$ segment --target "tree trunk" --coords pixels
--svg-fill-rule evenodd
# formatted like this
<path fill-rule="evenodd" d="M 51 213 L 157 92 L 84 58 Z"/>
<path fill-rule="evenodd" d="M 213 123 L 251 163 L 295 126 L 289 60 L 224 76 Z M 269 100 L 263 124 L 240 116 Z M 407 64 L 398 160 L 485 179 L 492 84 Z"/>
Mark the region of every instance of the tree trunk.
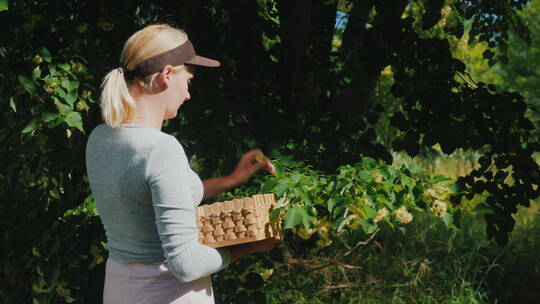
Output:
<path fill-rule="evenodd" d="M 347 124 L 356 125 L 366 113 L 372 103 L 372 94 L 377 86 L 377 81 L 381 72 L 389 63 L 389 57 L 391 50 L 388 43 L 397 36 L 401 25 L 400 20 L 408 1 L 381 1 L 368 0 L 364 1 L 355 1 L 350 14 L 348 24 L 343 35 L 341 51 L 347 63 L 345 74 L 351 78 L 351 82 L 346 90 L 335 98 L 336 106 L 336 114 Z M 377 9 L 377 15 L 373 20 L 369 20 L 369 16 L 373 9 Z"/>
<path fill-rule="evenodd" d="M 302 108 L 306 106 L 320 106 L 321 96 L 321 85 L 317 80 L 317 74 L 321 73 L 327 75 L 329 67 L 329 58 L 336 14 L 336 3 L 326 3 L 322 1 L 301 0 L 297 1 L 280 0 L 278 4 L 280 22 L 281 42 L 280 74 L 285 95 L 295 104 Z"/>

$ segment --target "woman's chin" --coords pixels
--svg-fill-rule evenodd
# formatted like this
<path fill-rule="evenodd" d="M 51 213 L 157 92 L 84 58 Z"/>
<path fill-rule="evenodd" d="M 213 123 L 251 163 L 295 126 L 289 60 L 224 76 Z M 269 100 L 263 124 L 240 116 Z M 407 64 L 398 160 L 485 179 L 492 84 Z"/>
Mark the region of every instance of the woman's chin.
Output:
<path fill-rule="evenodd" d="M 175 113 L 171 113 L 165 116 L 164 119 L 165 120 L 172 119 L 176 117 L 177 116 L 177 112 L 173 112 Z"/>

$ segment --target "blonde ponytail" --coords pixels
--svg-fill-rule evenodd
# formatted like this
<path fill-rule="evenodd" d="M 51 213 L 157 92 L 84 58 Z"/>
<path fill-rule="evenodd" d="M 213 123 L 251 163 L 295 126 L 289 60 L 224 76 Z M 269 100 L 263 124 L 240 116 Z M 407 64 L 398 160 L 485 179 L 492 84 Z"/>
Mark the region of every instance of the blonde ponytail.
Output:
<path fill-rule="evenodd" d="M 125 80 L 122 70 L 119 68 L 113 70 L 106 75 L 102 84 L 101 109 L 103 119 L 107 125 L 115 128 L 121 125 L 125 120 L 129 120 L 134 111 L 136 106 L 135 102 L 130 93 Z"/>

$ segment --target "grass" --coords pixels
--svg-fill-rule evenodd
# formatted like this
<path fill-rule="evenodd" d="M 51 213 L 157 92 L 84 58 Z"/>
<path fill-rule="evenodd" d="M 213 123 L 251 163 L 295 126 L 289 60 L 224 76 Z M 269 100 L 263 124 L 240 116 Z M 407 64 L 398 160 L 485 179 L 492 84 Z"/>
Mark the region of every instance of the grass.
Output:
<path fill-rule="evenodd" d="M 289 269 L 277 270 L 269 280 L 266 291 L 270 303 L 405 303 L 449 303 L 490 303 L 513 304 L 540 303 L 540 261 L 538 257 L 540 246 L 540 215 L 537 202 L 532 208 L 521 209 L 516 216 L 517 223 L 507 246 L 501 247 L 485 239 L 483 219 L 470 215 L 465 220 L 466 226 L 461 230 L 449 230 L 436 218 L 424 216 L 419 218 L 412 224 L 407 235 L 403 235 L 388 231 L 382 231 L 375 240 L 342 264 L 312 271 L 302 266 L 289 265 Z"/>

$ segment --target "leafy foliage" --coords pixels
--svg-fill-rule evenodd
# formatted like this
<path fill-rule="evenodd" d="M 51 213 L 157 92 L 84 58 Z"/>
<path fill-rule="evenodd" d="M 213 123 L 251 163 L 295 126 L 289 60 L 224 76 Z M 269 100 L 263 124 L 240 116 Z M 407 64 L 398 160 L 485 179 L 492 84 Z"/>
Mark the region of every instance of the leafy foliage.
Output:
<path fill-rule="evenodd" d="M 472 22 L 469 41 L 486 41 L 491 51 L 484 54 L 489 61 L 505 60 L 509 31 L 528 41 L 528 32 L 517 12 L 526 2 L 450 1 L 335 1 L 301 2 L 261 0 L 153 2 L 141 1 L 19 1 L 0 3 L 0 24 L 4 30 L 0 47 L 1 164 L 0 185 L 2 242 L 7 249 L 1 252 L 0 297 L 7 303 L 99 302 L 106 252 L 105 237 L 92 202 L 84 169 L 84 148 L 88 134 L 100 121 L 97 101 L 101 76 L 118 65 L 117 56 L 127 36 L 148 23 L 167 22 L 186 28 L 199 53 L 222 60 L 221 70 L 199 72 L 191 93 L 194 97 L 177 119 L 167 123 L 165 132 L 179 136 L 203 178 L 229 173 L 240 153 L 259 146 L 272 155 L 288 155 L 314 167 L 292 162 L 283 164 L 282 176 L 259 182 L 265 191 L 275 191 L 281 198 L 280 210 L 293 248 L 309 243 L 315 252 L 340 251 L 365 239 L 382 225 L 404 228 L 411 211 L 441 211 L 442 206 L 424 195 L 438 181 L 418 174 L 411 168 L 393 169 L 379 161 L 392 162 L 391 149 L 404 150 L 414 157 L 423 147 L 438 144 L 446 154 L 461 148 L 481 151 L 480 167 L 453 185 L 454 202 L 480 194 L 487 197 L 484 207 L 489 236 L 504 244 L 513 225 L 512 215 L 518 205 L 525 205 L 538 194 L 538 167 L 530 157 L 538 148 L 537 139 L 530 134 L 534 127 L 526 116 L 527 106 L 519 94 L 494 90 L 492 86 L 475 82 L 465 73 L 466 65 L 451 54 L 452 42 L 463 37 L 465 23 Z M 243 297 L 260 300 L 259 276 L 272 267 L 270 261 L 244 268 L 241 293 L 224 296 L 242 302 Z M 382 104 L 377 89 L 382 70 L 391 70 L 393 81 L 390 91 L 396 104 Z M 382 117 L 389 117 L 394 135 L 381 142 L 376 125 Z M 348 17 L 346 26 L 335 29 L 336 8 Z M 257 182 L 235 192 L 256 191 Z M 456 215 L 441 218 L 450 226 Z M 376 221 L 385 207 L 389 214 Z M 455 206 L 447 205 L 447 211 L 455 212 Z"/>
<path fill-rule="evenodd" d="M 358 239 L 367 237 L 375 232 L 382 223 L 386 224 L 393 228 L 403 230 L 413 219 L 411 212 L 422 212 L 431 211 L 443 218 L 449 227 L 453 227 L 451 207 L 447 201 L 451 190 L 446 191 L 438 184 L 448 179 L 442 176 L 431 178 L 419 174 L 418 169 L 402 168 L 394 169 L 382 162 L 366 157 L 356 164 L 339 167 L 334 175 L 326 175 L 290 161 L 283 165 L 284 172 L 273 178 L 267 179 L 262 183 L 261 192 L 273 192 L 280 198 L 270 217 L 277 218 L 284 217 L 283 229 L 292 229 L 303 239 L 317 238 L 317 247 L 326 247 L 337 241 L 335 252 L 341 248 L 351 248 Z M 435 188 L 443 190 L 435 192 Z"/>

